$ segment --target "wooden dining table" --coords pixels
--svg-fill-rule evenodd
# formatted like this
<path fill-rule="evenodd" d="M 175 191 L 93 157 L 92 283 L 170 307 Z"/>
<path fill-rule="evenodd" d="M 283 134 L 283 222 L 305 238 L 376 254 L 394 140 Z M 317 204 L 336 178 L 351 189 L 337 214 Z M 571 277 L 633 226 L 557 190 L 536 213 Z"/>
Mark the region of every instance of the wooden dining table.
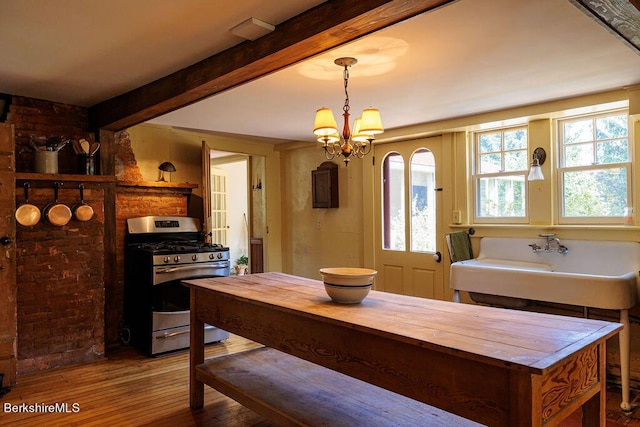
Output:
<path fill-rule="evenodd" d="M 264 345 L 489 426 L 530 426 L 555 425 L 581 407 L 584 426 L 605 426 L 606 356 L 606 341 L 623 327 L 619 323 L 465 304 L 373 291 L 359 304 L 336 304 L 329 299 L 320 280 L 273 272 L 240 276 L 199 279 L 183 281 L 191 290 L 190 404 L 193 409 L 203 407 L 204 384 L 196 379 L 195 368 L 204 361 L 204 323 L 211 324 Z"/>

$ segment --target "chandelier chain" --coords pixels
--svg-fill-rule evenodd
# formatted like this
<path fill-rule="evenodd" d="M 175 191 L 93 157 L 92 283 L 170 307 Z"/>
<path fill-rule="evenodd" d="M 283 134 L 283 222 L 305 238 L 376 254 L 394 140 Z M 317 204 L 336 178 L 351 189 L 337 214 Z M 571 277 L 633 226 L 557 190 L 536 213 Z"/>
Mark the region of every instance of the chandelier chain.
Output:
<path fill-rule="evenodd" d="M 348 113 L 350 109 L 349 102 L 348 86 L 349 74 L 349 69 L 348 71 L 349 66 L 345 65 L 344 67 L 343 74 L 344 85 L 345 97 L 345 103 L 343 109 L 344 112 Z"/>

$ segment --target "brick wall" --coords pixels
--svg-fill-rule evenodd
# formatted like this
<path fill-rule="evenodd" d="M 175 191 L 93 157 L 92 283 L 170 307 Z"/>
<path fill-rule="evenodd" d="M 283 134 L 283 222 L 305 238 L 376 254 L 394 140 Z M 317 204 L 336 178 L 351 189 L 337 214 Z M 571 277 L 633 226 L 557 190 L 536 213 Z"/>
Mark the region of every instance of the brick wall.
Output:
<path fill-rule="evenodd" d="M 56 227 L 42 221 L 33 227 L 17 226 L 16 241 L 17 252 L 18 346 L 18 371 L 20 375 L 66 365 L 91 361 L 104 356 L 106 346 L 116 346 L 119 342 L 118 333 L 123 321 L 123 287 L 124 229 L 126 218 L 149 215 L 168 215 L 185 216 L 187 211 L 187 194 L 190 190 L 170 188 L 116 187 L 116 206 L 104 206 L 106 185 L 114 185 L 98 182 L 85 182 L 85 198 L 97 214 L 91 221 L 83 223 L 74 219 L 65 227 Z M 75 139 L 94 137 L 88 130 L 88 113 L 86 108 L 14 96 L 7 121 L 15 126 L 16 144 L 16 171 L 21 172 L 33 172 L 33 150 L 29 144 L 29 135 L 66 136 Z M 127 134 L 123 131 L 116 140 L 116 160 L 115 169 L 119 180 L 138 181 L 142 179 Z M 78 181 L 64 181 L 64 174 L 75 174 L 77 170 L 76 155 L 68 145 L 59 154 L 59 172 L 64 183 L 59 194 L 59 202 L 72 206 L 79 200 Z M 108 208 L 116 211 L 117 246 L 116 265 L 105 266 L 105 212 Z M 53 182 L 32 180 L 29 201 L 41 208 L 53 200 Z M 23 179 L 17 181 L 16 204 L 24 203 Z M 117 269 L 115 283 L 104 283 L 105 269 Z"/>
<path fill-rule="evenodd" d="M 85 200 L 95 211 L 93 220 L 83 222 L 73 219 L 64 227 L 53 226 L 43 221 L 32 227 L 17 226 L 17 272 L 18 290 L 17 294 L 18 314 L 18 373 L 23 374 L 65 365 L 84 362 L 103 357 L 104 353 L 104 222 L 103 189 L 97 188 L 85 188 Z M 39 207 L 44 207 L 53 200 L 53 187 L 40 183 L 32 183 L 29 201 Z M 78 202 L 79 196 L 77 183 L 65 182 L 59 193 L 59 202 L 71 206 Z M 17 203 L 24 203 L 24 195 L 18 190 Z"/>
<path fill-rule="evenodd" d="M 17 264 L 18 346 L 18 373 L 22 374 L 64 365 L 92 360 L 104 356 L 104 192 L 100 184 L 86 184 L 85 198 L 97 214 L 91 221 L 84 223 L 74 220 L 64 227 L 56 227 L 42 221 L 33 227 L 17 226 L 16 234 Z M 29 135 L 50 137 L 63 135 L 75 139 L 93 137 L 88 130 L 88 113 L 86 108 L 15 96 L 6 121 L 15 125 L 16 149 L 16 171 L 21 172 L 33 172 L 33 150 L 29 144 Z M 41 208 L 53 201 L 53 181 L 32 181 L 29 202 Z M 59 152 L 59 171 L 63 174 L 76 172 L 76 156 L 71 147 L 67 146 Z M 72 206 L 79 200 L 78 182 L 64 182 L 59 194 L 59 202 Z M 17 206 L 25 201 L 20 179 L 15 193 Z"/>
<path fill-rule="evenodd" d="M 65 136 L 69 138 L 78 140 L 82 138 L 93 140 L 94 135 L 88 131 L 88 109 L 81 107 L 22 97 L 14 96 L 9 111 L 7 122 L 15 125 L 16 163 L 16 172 L 34 172 L 34 151 L 29 142 L 30 135 L 51 137 L 58 136 Z M 70 144 L 58 152 L 59 173 L 77 173 L 77 157 Z"/>

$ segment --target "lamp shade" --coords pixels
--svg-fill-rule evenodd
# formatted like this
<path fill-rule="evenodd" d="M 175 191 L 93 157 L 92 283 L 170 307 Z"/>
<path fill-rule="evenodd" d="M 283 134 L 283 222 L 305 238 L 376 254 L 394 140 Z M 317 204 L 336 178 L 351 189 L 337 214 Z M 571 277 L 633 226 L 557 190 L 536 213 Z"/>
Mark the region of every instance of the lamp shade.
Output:
<path fill-rule="evenodd" d="M 335 118 L 331 109 L 327 108 L 322 108 L 317 110 L 314 123 L 314 134 L 318 136 L 328 136 L 334 134 L 338 132 L 338 130 Z"/>
<path fill-rule="evenodd" d="M 529 182 L 530 181 L 539 180 L 544 180 L 544 176 L 542 172 L 541 167 L 537 158 L 533 160 L 528 177 Z"/>
<path fill-rule="evenodd" d="M 378 134 L 384 132 L 384 130 L 380 114 L 378 109 L 372 108 L 368 108 L 363 111 L 360 126 L 359 132 L 363 134 L 370 135 Z"/>
<path fill-rule="evenodd" d="M 336 143 L 340 141 L 340 137 L 338 133 L 336 131 L 336 133 L 329 135 L 322 136 L 318 136 L 317 141 L 323 143 L 323 144 L 330 143 L 328 144 L 335 143 Z"/>
<path fill-rule="evenodd" d="M 361 132 L 361 126 L 362 120 L 361 118 L 357 118 L 354 122 L 354 128 L 353 133 L 351 139 L 356 142 L 366 143 L 371 137 L 370 135 L 365 134 Z"/>
<path fill-rule="evenodd" d="M 175 166 L 170 162 L 164 162 L 159 166 L 159 170 L 160 170 L 164 172 L 175 172 L 176 170 Z"/>

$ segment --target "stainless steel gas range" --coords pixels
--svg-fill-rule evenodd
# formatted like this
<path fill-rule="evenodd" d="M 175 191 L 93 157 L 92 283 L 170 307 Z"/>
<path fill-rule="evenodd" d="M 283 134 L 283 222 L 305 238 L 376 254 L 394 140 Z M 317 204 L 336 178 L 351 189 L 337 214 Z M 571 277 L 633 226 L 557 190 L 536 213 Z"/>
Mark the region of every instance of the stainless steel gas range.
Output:
<path fill-rule="evenodd" d="M 199 278 L 229 276 L 230 271 L 229 248 L 216 244 L 205 243 L 198 218 L 182 217 L 146 216 L 127 220 L 125 258 L 125 293 L 124 297 L 125 321 L 132 344 L 151 356 L 189 347 L 189 289 L 181 284 L 181 280 Z M 227 332 L 209 325 L 205 325 L 205 339 L 207 343 L 220 341 L 230 337 Z"/>

